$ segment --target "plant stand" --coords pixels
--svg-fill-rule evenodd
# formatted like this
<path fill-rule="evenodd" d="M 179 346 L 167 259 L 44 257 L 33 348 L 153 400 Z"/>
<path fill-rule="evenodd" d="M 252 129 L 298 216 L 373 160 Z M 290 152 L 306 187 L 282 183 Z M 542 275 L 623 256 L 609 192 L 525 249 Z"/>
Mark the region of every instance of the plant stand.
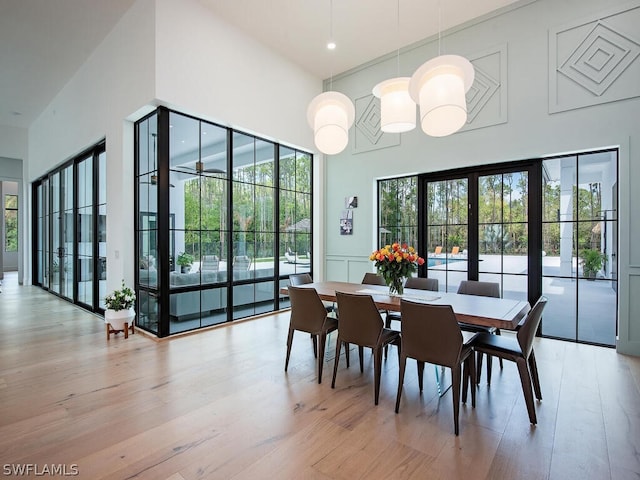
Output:
<path fill-rule="evenodd" d="M 125 339 L 128 339 L 129 329 L 133 335 L 135 332 L 134 326 L 135 324 L 135 313 L 132 309 L 124 310 L 113 310 L 107 309 L 105 312 L 105 320 L 107 340 L 110 340 L 110 333 L 117 334 L 123 331 Z"/>

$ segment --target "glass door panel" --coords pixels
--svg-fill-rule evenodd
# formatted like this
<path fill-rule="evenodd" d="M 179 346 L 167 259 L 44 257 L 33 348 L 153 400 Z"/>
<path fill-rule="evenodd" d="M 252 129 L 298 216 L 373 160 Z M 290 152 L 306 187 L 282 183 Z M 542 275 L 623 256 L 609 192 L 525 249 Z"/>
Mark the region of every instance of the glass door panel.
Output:
<path fill-rule="evenodd" d="M 60 294 L 68 299 L 72 299 L 73 295 L 73 288 L 74 264 L 73 259 L 74 251 L 73 247 L 74 231 L 74 216 L 73 209 L 74 201 L 73 178 L 73 164 L 62 170 L 61 175 L 61 197 L 60 197 L 62 208 L 60 219 L 61 249 L 60 288 Z"/>
<path fill-rule="evenodd" d="M 502 297 L 526 300 L 528 291 L 527 279 L 528 271 L 528 203 L 529 194 L 528 172 L 520 171 L 494 174 L 478 177 L 478 223 L 479 279 L 500 283 Z"/>
<path fill-rule="evenodd" d="M 76 274 L 78 294 L 77 301 L 91 307 L 93 306 L 93 278 L 94 266 L 93 211 L 93 156 L 81 161 L 77 165 L 78 187 L 78 195 L 77 202 L 78 206 L 77 229 L 78 233 L 76 246 L 78 255 L 77 269 Z"/>
<path fill-rule="evenodd" d="M 440 291 L 457 291 L 460 281 L 467 279 L 468 265 L 467 259 L 468 249 L 468 178 L 429 182 L 426 189 L 427 201 L 427 263 L 428 277 L 438 279 Z"/>
<path fill-rule="evenodd" d="M 617 241 L 617 151 L 601 152 L 573 155 L 543 161 L 543 294 L 549 297 L 548 307 L 552 305 L 551 314 L 546 313 L 542 323 L 543 335 L 578 341 L 614 346 L 616 337 L 617 319 L 616 245 Z"/>
<path fill-rule="evenodd" d="M 62 253 L 63 248 L 61 242 L 60 226 L 62 222 L 62 215 L 60 209 L 60 195 L 61 173 L 58 172 L 52 175 L 50 183 L 51 187 L 50 194 L 51 204 L 50 221 L 49 221 L 51 237 L 50 274 L 50 291 L 57 293 L 61 293 L 61 277 L 62 263 L 64 256 Z"/>

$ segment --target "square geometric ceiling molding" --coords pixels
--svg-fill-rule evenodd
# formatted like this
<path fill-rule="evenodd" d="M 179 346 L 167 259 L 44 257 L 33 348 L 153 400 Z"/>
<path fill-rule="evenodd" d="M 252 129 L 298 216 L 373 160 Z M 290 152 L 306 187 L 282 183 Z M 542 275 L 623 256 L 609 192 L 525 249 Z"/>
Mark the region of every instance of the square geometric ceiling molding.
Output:
<path fill-rule="evenodd" d="M 636 3 L 633 7 L 596 16 L 590 20 L 549 31 L 549 51 L 549 112 L 553 113 L 640 96 L 640 39 L 634 37 L 630 32 L 637 33 L 640 19 L 640 4 Z"/>

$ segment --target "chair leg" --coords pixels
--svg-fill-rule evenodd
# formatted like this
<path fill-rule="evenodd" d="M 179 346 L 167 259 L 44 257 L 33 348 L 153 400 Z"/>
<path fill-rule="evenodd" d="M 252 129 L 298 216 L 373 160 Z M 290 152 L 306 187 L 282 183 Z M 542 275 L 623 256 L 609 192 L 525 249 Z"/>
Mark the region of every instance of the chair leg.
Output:
<path fill-rule="evenodd" d="M 476 376 L 476 369 L 475 358 L 473 354 L 469 354 L 470 369 L 469 384 L 471 389 L 472 407 L 475 408 L 476 404 L 476 389 L 473 380 Z"/>
<path fill-rule="evenodd" d="M 516 362 L 520 376 L 524 396 L 531 424 L 537 424 L 537 419 L 533 399 L 532 384 L 526 360 L 523 358 L 518 358 Z"/>
<path fill-rule="evenodd" d="M 391 326 L 391 320 L 388 315 L 385 318 L 385 328 L 390 328 Z M 389 345 L 385 345 L 384 350 L 384 358 L 387 359 Z"/>
<path fill-rule="evenodd" d="M 491 383 L 492 365 L 493 357 L 494 356 L 486 354 L 486 360 L 487 368 L 486 366 L 487 376 L 487 384 L 490 385 Z"/>
<path fill-rule="evenodd" d="M 477 352 L 476 366 L 477 372 L 477 376 L 476 383 L 479 385 L 481 382 L 481 376 L 483 353 L 481 352 Z"/>
<path fill-rule="evenodd" d="M 364 372 L 363 363 L 364 347 L 362 346 L 358 346 L 359 354 L 360 368 L 362 374 Z"/>
<path fill-rule="evenodd" d="M 500 357 L 498 357 L 499 361 L 500 369 L 503 369 L 503 359 Z M 497 335 L 501 335 L 501 330 L 497 328 L 495 334 Z"/>
<path fill-rule="evenodd" d="M 349 343 L 345 342 L 344 343 L 345 349 L 346 365 L 348 369 L 350 365 L 350 347 Z"/>
<path fill-rule="evenodd" d="M 466 403 L 467 397 L 467 392 L 469 387 L 471 389 L 472 407 L 475 408 L 476 394 L 475 382 L 472 380 L 476 378 L 475 365 L 475 357 L 472 352 L 464 362 L 463 374 L 462 397 L 462 403 Z"/>
<path fill-rule="evenodd" d="M 290 327 L 289 329 L 287 341 L 287 348 L 285 364 L 285 372 L 287 371 L 289 362 L 292 343 L 294 333 L 294 329 Z"/>
<path fill-rule="evenodd" d="M 454 432 L 457 437 L 459 433 L 459 416 L 460 398 L 461 376 L 461 364 L 451 368 L 452 372 L 452 379 L 453 401 L 454 423 Z"/>
<path fill-rule="evenodd" d="M 323 368 L 325 354 L 326 342 L 327 337 L 326 332 L 321 333 L 323 334 L 318 335 L 318 353 L 319 351 L 318 359 L 318 384 L 321 383 Z"/>
<path fill-rule="evenodd" d="M 467 396 L 468 390 L 468 385 L 470 378 L 470 374 L 469 357 L 474 357 L 473 353 L 464 360 L 463 364 L 462 381 L 462 385 L 461 402 L 466 403 Z M 473 385 L 472 388 L 473 391 Z"/>
<path fill-rule="evenodd" d="M 340 351 L 342 342 L 339 334 L 338 333 L 337 339 L 335 357 L 333 375 L 332 381 L 331 388 L 335 388 L 335 383 L 338 366 L 340 354 Z"/>
<path fill-rule="evenodd" d="M 313 334 L 311 334 L 311 338 L 313 346 L 314 352 L 314 357 L 317 358 L 318 356 L 317 339 L 317 335 Z"/>
<path fill-rule="evenodd" d="M 542 400 L 541 390 L 539 381 L 537 365 L 533 349 L 532 350 L 528 360 L 529 364 L 529 368 L 534 390 L 536 398 L 539 400 Z"/>
<path fill-rule="evenodd" d="M 374 349 L 374 381 L 375 379 L 374 386 L 375 390 L 374 395 L 374 401 L 375 405 L 378 405 L 380 388 L 382 359 L 383 351 L 384 350 L 380 347 Z"/>
<path fill-rule="evenodd" d="M 417 368 L 418 376 L 419 390 L 421 394 L 423 391 L 423 379 L 424 369 L 425 363 L 421 361 L 417 361 Z"/>
<path fill-rule="evenodd" d="M 399 375 L 397 396 L 396 401 L 395 411 L 396 415 L 399 411 L 400 402 L 403 386 L 404 375 L 406 366 L 406 356 L 401 354 L 399 362 Z"/>

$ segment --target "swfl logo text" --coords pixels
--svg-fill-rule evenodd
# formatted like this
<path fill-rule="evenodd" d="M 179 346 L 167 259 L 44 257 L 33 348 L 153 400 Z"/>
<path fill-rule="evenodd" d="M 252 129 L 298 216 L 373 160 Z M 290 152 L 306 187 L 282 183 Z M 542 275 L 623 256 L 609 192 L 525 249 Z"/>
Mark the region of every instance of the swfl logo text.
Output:
<path fill-rule="evenodd" d="M 8 476 L 77 476 L 79 473 L 78 464 L 47 464 L 25 463 L 23 464 L 18 463 L 14 464 L 3 464 L 3 475 Z"/>

